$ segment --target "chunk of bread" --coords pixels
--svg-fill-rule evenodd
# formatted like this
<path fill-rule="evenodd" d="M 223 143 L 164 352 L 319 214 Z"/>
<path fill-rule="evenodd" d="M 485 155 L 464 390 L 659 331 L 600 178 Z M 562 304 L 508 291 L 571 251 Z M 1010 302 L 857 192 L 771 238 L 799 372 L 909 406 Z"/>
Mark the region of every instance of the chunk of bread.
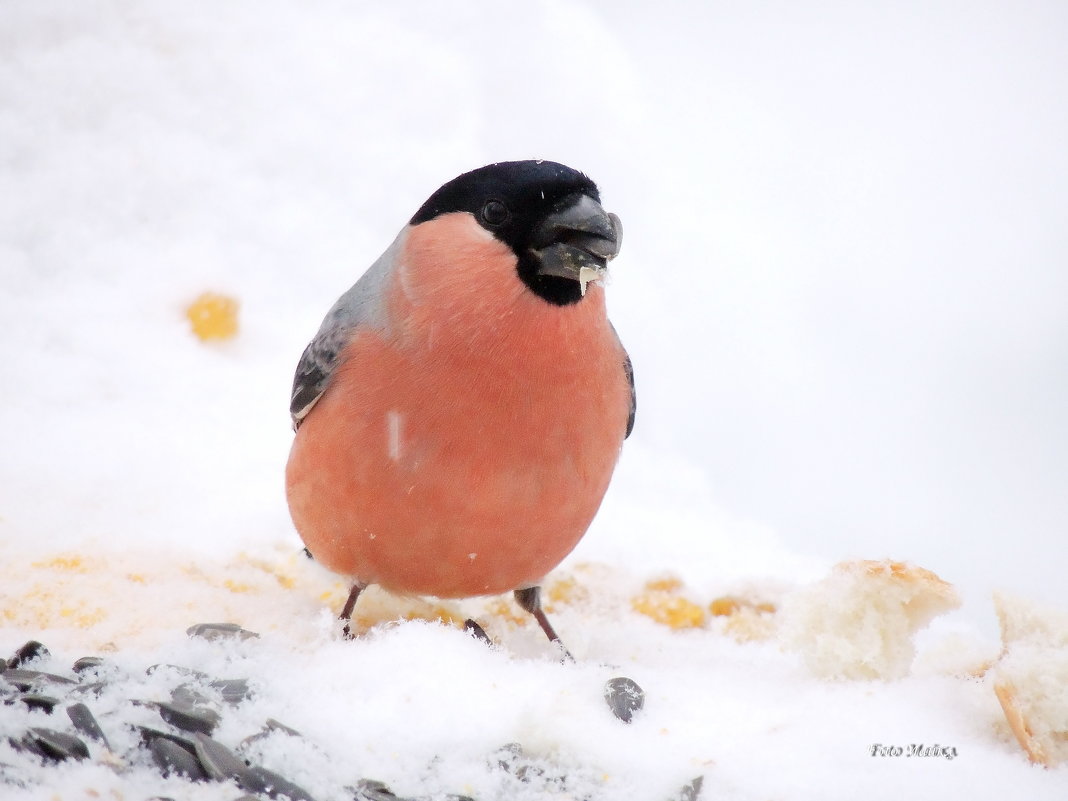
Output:
<path fill-rule="evenodd" d="M 994 689 L 1012 732 L 1032 762 L 1050 767 L 1068 762 L 1068 614 L 1002 593 L 995 593 L 994 603 L 1000 624 L 1003 648 L 1001 657 L 991 672 Z"/>
<path fill-rule="evenodd" d="M 831 575 L 790 597 L 784 610 L 783 641 L 786 647 L 799 653 L 809 669 L 821 678 L 866 679 L 895 679 L 907 674 L 915 657 L 914 634 L 936 616 L 959 607 L 960 601 L 955 588 L 928 570 L 904 562 L 860 560 L 840 563 L 833 568 Z"/>

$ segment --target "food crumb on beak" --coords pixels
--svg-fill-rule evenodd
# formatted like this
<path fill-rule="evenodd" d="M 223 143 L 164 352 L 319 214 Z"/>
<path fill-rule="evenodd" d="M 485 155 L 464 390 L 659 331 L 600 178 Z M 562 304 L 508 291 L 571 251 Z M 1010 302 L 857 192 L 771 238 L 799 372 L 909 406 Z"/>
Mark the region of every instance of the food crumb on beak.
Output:
<path fill-rule="evenodd" d="M 585 295 L 587 284 L 602 278 L 604 274 L 604 270 L 595 269 L 587 266 L 580 267 L 578 279 L 580 286 L 580 292 L 583 297 Z"/>

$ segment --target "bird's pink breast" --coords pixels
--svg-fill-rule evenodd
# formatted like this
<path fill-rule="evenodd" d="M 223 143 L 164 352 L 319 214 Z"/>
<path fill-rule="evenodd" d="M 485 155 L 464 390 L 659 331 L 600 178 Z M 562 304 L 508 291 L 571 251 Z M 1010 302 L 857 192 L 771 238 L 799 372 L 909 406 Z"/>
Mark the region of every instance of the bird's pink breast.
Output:
<path fill-rule="evenodd" d="M 629 405 L 629 388 L 623 372 L 623 352 L 606 319 L 602 287 L 592 285 L 582 303 L 555 308 L 526 289 L 515 274 L 514 258 L 506 247 L 482 233 L 468 215 L 449 215 L 411 229 L 387 294 L 388 330 L 359 329 L 348 345 L 331 385 L 297 431 L 287 469 L 287 491 L 294 523 L 315 558 L 334 572 L 401 592 L 456 597 L 497 593 L 537 583 L 573 549 L 588 527 L 604 496 L 622 444 Z M 469 243 L 458 255 L 456 242 Z"/>

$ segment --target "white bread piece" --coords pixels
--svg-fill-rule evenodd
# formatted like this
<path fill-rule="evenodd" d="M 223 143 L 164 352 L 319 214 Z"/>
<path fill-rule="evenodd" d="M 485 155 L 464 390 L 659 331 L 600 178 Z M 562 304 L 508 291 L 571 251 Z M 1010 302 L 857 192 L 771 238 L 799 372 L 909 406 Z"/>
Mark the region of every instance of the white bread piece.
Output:
<path fill-rule="evenodd" d="M 820 678 L 861 679 L 895 679 L 907 674 L 915 656 L 914 634 L 936 616 L 958 607 L 961 601 L 954 587 L 928 570 L 902 562 L 861 560 L 839 563 L 826 578 L 800 591 L 789 600 L 784 611 L 783 642 L 786 647 L 799 653 L 808 668 Z"/>
<path fill-rule="evenodd" d="M 1011 730 L 1033 763 L 1049 767 L 1068 762 L 1068 614 L 1003 593 L 994 593 L 994 603 L 1001 629 L 1003 649 L 1001 657 L 991 673 L 994 688 Z"/>

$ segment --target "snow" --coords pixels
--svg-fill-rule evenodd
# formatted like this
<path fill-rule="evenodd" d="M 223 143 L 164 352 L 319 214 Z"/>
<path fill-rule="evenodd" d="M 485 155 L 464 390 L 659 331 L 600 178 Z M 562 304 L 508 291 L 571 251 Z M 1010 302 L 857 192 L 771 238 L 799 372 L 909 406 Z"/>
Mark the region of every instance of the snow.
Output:
<path fill-rule="evenodd" d="M 700 774 L 705 798 L 1065 798 L 1066 769 L 1033 769 L 1009 734 L 989 685 L 959 676 L 998 651 L 989 593 L 996 587 L 1068 605 L 1063 573 L 1068 505 L 1068 383 L 1065 378 L 1067 156 L 1068 13 L 1060 2 L 944 4 L 658 4 L 543 0 L 512 9 L 498 4 L 208 3 L 8 0 L 0 11 L 0 320 L 0 412 L 0 656 L 33 636 L 49 645 L 57 673 L 88 652 L 104 654 L 127 678 L 93 705 L 105 727 L 127 698 L 165 698 L 164 675 L 144 668 L 166 662 L 253 681 L 255 696 L 228 714 L 218 737 L 232 745 L 275 717 L 306 735 L 266 739 L 257 758 L 324 800 L 361 777 L 382 779 L 401 795 L 460 793 L 485 798 L 665 799 Z M 499 646 L 489 649 L 450 626 L 394 618 L 436 607 L 372 594 L 360 604 L 374 627 L 356 643 L 341 640 L 333 620 L 346 588 L 301 557 L 282 494 L 292 368 L 331 303 L 372 263 L 433 188 L 490 160 L 548 157 L 588 171 L 627 230 L 608 291 L 612 317 L 634 361 L 639 394 L 638 421 L 595 527 L 557 574 L 592 591 L 552 615 L 577 664 L 560 664 L 535 627 L 512 622 L 496 598 L 446 605 L 452 615 L 481 619 Z M 894 682 L 823 682 L 773 640 L 739 643 L 716 625 L 677 632 L 632 611 L 631 601 L 649 579 L 672 574 L 701 605 L 728 594 L 785 597 L 843 558 L 909 558 L 960 587 L 966 604 L 922 635 L 913 674 Z M 48 786 L 8 793 L 14 798 L 106 796 L 234 799 L 237 788 L 160 779 L 146 762 L 122 773 L 96 761 L 47 769 Z M 240 301 L 240 334 L 228 343 L 204 344 L 191 335 L 183 308 L 208 289 Z M 551 775 L 567 775 L 566 794 L 492 768 L 494 751 L 516 741 Z M 647 691 L 645 709 L 627 726 L 612 717 L 600 694 L 614 675 L 631 676 Z M 237 646 L 187 638 L 189 624 L 232 619 L 263 636 Z M 6 706 L 0 716 L 0 764 L 16 759 L 2 740 L 30 725 L 55 725 L 45 714 Z M 872 744 L 954 746 L 957 758 L 871 757 Z"/>

